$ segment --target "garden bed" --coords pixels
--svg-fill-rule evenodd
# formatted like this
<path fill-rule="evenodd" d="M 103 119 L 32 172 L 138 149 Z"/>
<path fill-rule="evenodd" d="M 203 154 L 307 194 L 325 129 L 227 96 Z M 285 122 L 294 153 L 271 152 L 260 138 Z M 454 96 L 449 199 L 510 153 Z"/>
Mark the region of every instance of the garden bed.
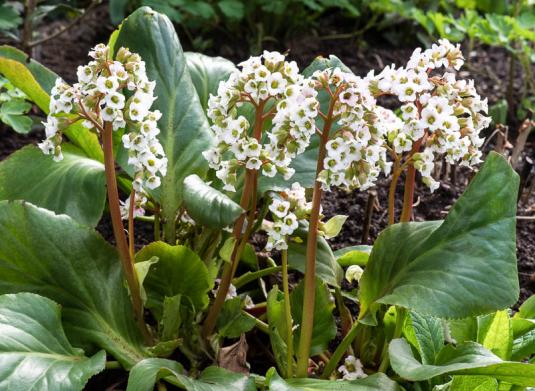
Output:
<path fill-rule="evenodd" d="M 310 63 L 316 56 L 333 54 L 342 59 L 358 76 L 372 69 L 377 71 L 392 63 L 403 64 L 410 56 L 413 47 L 393 47 L 384 41 L 378 41 L 372 36 L 366 38 L 367 49 L 358 48 L 359 41 L 338 39 L 325 40 L 320 37 L 343 31 L 344 26 L 335 26 L 333 18 L 326 18 L 312 35 L 302 35 L 282 44 L 266 43 L 266 49 L 283 51 L 289 50 L 289 57 L 303 67 Z M 48 42 L 37 50 L 35 58 L 70 82 L 76 78 L 75 71 L 77 66 L 86 62 L 88 50 L 96 44 L 105 40 L 114 27 L 108 22 L 107 7 L 98 8 L 87 17 L 85 23 L 73 29 L 73 37 L 61 36 Z M 480 46 L 470 56 L 471 71 L 461 71 L 464 78 L 473 78 L 480 94 L 489 98 L 489 106 L 503 98 L 508 69 L 508 57 L 504 50 Z M 368 197 L 367 193 L 356 191 L 350 194 L 336 190 L 326 196 L 324 202 L 325 214 L 329 217 L 336 213 L 347 214 L 349 217 L 340 235 L 331 242 L 334 249 L 362 243 L 362 230 Z M 472 175 L 469 170 L 459 170 L 454 184 L 449 177 L 443 179 L 441 188 L 431 195 L 426 188 L 419 188 L 416 194 L 422 198 L 414 211 L 414 221 L 442 219 L 449 208 L 462 193 Z M 518 305 L 535 292 L 535 283 L 529 280 L 535 269 L 535 220 L 519 220 L 517 224 L 517 253 L 521 295 Z M 371 244 L 388 223 L 386 203 L 389 183 L 380 180 L 375 189 L 377 193 L 377 203 L 373 213 L 367 244 Z M 10 131 L 0 124 L 0 161 L 24 145 L 39 142 L 42 137 L 41 132 L 33 132 L 26 136 Z M 237 63 L 248 57 L 248 47 L 245 41 L 238 45 L 233 40 L 216 37 L 216 43 L 206 54 L 226 57 Z M 532 215 L 535 207 L 535 193 L 530 199 L 518 204 L 518 215 Z M 105 216 L 98 228 L 108 240 L 114 240 L 110 220 Z M 138 223 L 136 246 L 151 242 L 152 238 L 144 236 L 142 223 Z M 535 134 L 531 134 L 523 155 L 535 157 Z M 519 123 L 514 118 L 509 121 L 510 140 L 514 141 Z M 46 27 L 43 33 L 48 34 L 63 26 L 61 20 Z M 520 89 L 523 79 L 520 68 L 516 70 L 515 89 Z M 487 147 L 487 152 L 493 148 L 495 142 L 491 141 Z M 492 133 L 492 127 L 486 130 L 487 135 Z"/>

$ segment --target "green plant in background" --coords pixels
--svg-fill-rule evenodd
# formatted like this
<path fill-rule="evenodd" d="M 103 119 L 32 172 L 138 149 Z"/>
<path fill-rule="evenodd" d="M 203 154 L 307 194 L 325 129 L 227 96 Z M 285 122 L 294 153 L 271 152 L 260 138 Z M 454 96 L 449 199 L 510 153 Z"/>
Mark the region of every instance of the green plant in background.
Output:
<path fill-rule="evenodd" d="M 27 97 L 22 91 L 16 88 L 5 78 L 0 78 L 0 121 L 19 133 L 27 133 L 31 130 L 33 122 L 32 118 L 27 115 L 32 106 Z"/>
<path fill-rule="evenodd" d="M 6 1 L 0 5 L 0 36 L 7 38 L 12 41 L 21 46 L 26 53 L 30 53 L 33 48 L 64 33 L 81 21 L 89 12 L 92 9 L 99 4 L 102 0 L 94 0 L 90 2 L 85 9 L 79 7 L 79 1 L 75 0 L 68 1 L 46 0 L 26 0 L 22 1 Z M 71 19 L 66 25 L 49 36 L 45 37 L 36 37 L 36 30 L 39 25 L 43 25 L 48 17 L 56 17 L 59 15 L 65 15 Z"/>
<path fill-rule="evenodd" d="M 528 300 L 512 318 L 506 309 L 519 299 L 515 251 L 515 232 L 518 177 L 503 157 L 492 152 L 443 221 L 410 222 L 417 171 L 431 190 L 438 186 L 432 174 L 434 161 L 443 156 L 454 164 L 477 165 L 481 156 L 479 132 L 489 124 L 484 103 L 470 83 L 453 83 L 439 68 L 459 69 L 463 61 L 459 48 L 445 41 L 425 51 L 417 51 L 405 68 L 388 67 L 377 76 L 357 77 L 336 57 L 318 58 L 302 71 L 278 52 L 266 52 L 243 63 L 239 69 L 225 59 L 183 52 L 172 23 L 166 16 L 143 6 L 125 19 L 106 45 L 99 45 L 90 53 L 93 62 L 78 69 L 79 87 L 70 87 L 49 70 L 12 48 L 0 47 L 0 73 L 48 115 L 42 149 L 28 145 L 0 163 L 0 321 L 8 326 L 0 339 L 0 382 L 6 387 L 33 385 L 36 389 L 81 390 L 88 378 L 108 367 L 129 370 L 128 391 L 165 389 L 165 381 L 186 390 L 341 390 L 522 389 L 535 386 L 535 365 L 528 362 L 535 352 L 533 299 Z M 345 215 L 323 221 L 320 196 L 332 187 L 354 189 L 370 187 L 381 173 L 390 173 L 393 185 L 405 174 L 404 207 L 396 225 L 395 192 L 389 196 L 390 224 L 372 245 L 332 252 L 327 240 L 339 234 Z M 228 371 L 222 358 L 230 347 L 243 357 L 245 334 L 253 330 L 267 335 L 276 368 L 248 375 Z M 155 241 L 135 252 L 134 220 L 153 224 Z M 117 245 L 111 246 L 94 230 L 108 203 Z M 399 115 L 378 105 L 376 96 L 395 95 L 402 103 Z M 268 248 L 260 256 L 248 239 L 259 230 L 268 236 Z M 342 290 L 343 268 L 354 266 L 346 276 L 359 282 L 357 292 Z M 266 277 L 282 272 L 282 281 L 268 285 Z M 303 277 L 292 286 L 289 271 L 305 273 Z M 329 353 L 329 345 L 340 331 L 343 340 Z M 347 299 L 359 306 L 358 313 L 349 312 Z M 339 329 L 334 316 L 335 308 L 341 316 Z M 246 360 L 230 362 L 246 369 Z M 304 188 L 313 189 L 311 202 Z M 21 362 L 34 364 L 30 372 Z"/>
<path fill-rule="evenodd" d="M 208 32 L 215 30 L 220 30 L 229 36 L 243 36 L 249 39 L 250 49 L 259 53 L 265 40 L 276 40 L 287 37 L 298 30 L 309 28 L 314 25 L 319 16 L 330 10 L 338 10 L 343 13 L 353 16 L 359 15 L 358 7 L 350 0 L 290 0 L 256 0 L 252 1 L 238 0 L 211 0 L 207 1 L 187 0 L 164 1 L 160 0 L 111 0 L 110 5 L 110 15 L 113 23 L 118 24 L 124 17 L 126 13 L 142 5 L 149 6 L 165 14 L 182 29 L 190 42 L 196 50 L 204 50 L 213 43 L 206 37 Z"/>

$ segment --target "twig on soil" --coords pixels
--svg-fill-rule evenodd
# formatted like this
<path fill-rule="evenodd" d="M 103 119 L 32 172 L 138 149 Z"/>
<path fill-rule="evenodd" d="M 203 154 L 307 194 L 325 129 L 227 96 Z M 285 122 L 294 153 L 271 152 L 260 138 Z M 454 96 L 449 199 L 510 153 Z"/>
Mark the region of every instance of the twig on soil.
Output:
<path fill-rule="evenodd" d="M 81 15 L 73 20 L 65 26 L 59 30 L 52 34 L 48 36 L 32 42 L 27 43 L 27 47 L 31 49 L 34 47 L 42 44 L 61 35 L 73 27 L 84 19 L 90 12 L 94 8 L 99 4 L 100 4 L 101 0 L 93 0 L 91 3 Z"/>

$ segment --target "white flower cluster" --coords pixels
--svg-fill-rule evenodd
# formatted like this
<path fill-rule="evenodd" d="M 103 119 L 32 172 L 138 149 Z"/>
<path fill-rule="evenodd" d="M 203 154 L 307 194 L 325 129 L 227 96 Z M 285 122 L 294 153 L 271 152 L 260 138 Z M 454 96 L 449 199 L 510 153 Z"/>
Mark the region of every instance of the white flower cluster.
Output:
<path fill-rule="evenodd" d="M 438 73 L 439 68 L 460 69 L 464 61 L 459 45 L 455 46 L 446 40 L 440 40 L 438 45 L 434 44 L 430 49 L 423 51 L 419 48 L 414 51 L 406 67 L 398 68 L 391 66 L 385 68 L 378 76 L 371 89 L 379 95 L 386 94 L 395 95 L 404 104 L 400 107 L 401 118 L 397 117 L 392 111 L 384 109 L 381 118 L 388 130 L 387 140 L 394 152 L 399 155 L 410 152 L 409 158 L 413 159 L 415 168 L 421 173 L 424 182 L 433 192 L 440 184 L 431 177 L 435 160 L 443 155 L 448 163 L 472 166 L 480 162 L 481 153 L 479 149 L 483 143 L 483 139 L 479 136 L 480 131 L 489 125 L 491 119 L 485 115 L 488 111 L 487 100 L 482 100 L 475 89 L 473 81 L 456 80 L 455 74 L 447 71 L 442 74 Z M 413 150 L 414 144 L 420 140 L 425 147 L 424 151 Z"/>
<path fill-rule="evenodd" d="M 348 190 L 357 188 L 364 189 L 371 187 L 381 172 L 389 173 L 391 165 L 387 160 L 387 151 L 384 146 L 384 140 L 385 128 L 379 125 L 376 101 L 370 91 L 371 75 L 363 78 L 342 71 L 338 68 L 315 72 L 313 76 L 324 88 L 331 88 L 335 90 L 333 94 L 339 93 L 339 97 L 335 102 L 332 113 L 337 120 L 331 138 L 326 145 L 326 156 L 323 163 L 325 169 L 317 176 L 324 190 L 329 190 L 331 186 L 339 186 Z"/>
<path fill-rule="evenodd" d="M 129 154 L 128 163 L 135 168 L 134 189 L 138 192 L 144 194 L 146 188 L 153 189 L 158 187 L 161 182 L 159 175 L 165 176 L 167 167 L 167 159 L 157 136 L 159 132 L 157 122 L 162 114 L 158 111 L 149 111 L 155 99 L 154 94 L 155 82 L 148 80 L 144 63 L 138 54 L 130 52 L 127 48 L 119 48 L 115 60 L 111 60 L 109 47 L 101 43 L 88 53 L 93 60 L 84 66 L 79 66 L 77 70 L 78 82 L 71 87 L 58 78 L 51 92 L 50 112 L 45 123 L 46 138 L 39 146 L 45 154 L 53 154 L 55 160 L 62 160 L 61 147 L 62 131 L 66 125 L 83 118 L 83 126 L 98 133 L 109 123 L 114 130 L 127 129 L 127 133 L 123 136 L 122 141 Z M 146 198 L 140 195 L 136 200 L 136 204 Z"/>
<path fill-rule="evenodd" d="M 270 251 L 274 248 L 278 250 L 285 250 L 288 248 L 287 239 L 298 228 L 300 220 L 307 220 L 311 211 L 311 203 L 306 201 L 305 190 L 299 183 L 293 183 L 290 189 L 286 189 L 280 192 L 277 197 L 272 199 L 269 207 L 273 220 L 273 224 L 266 229 L 268 240 L 266 246 L 266 250 Z"/>
<path fill-rule="evenodd" d="M 237 178 L 237 170 L 241 167 L 252 170 L 262 170 L 262 174 L 271 177 L 280 172 L 287 181 L 295 172 L 289 165 L 294 157 L 304 151 L 308 145 L 311 137 L 315 132 L 315 118 L 318 113 L 319 104 L 316 98 L 317 92 L 314 87 L 314 82 L 301 76 L 295 62 L 286 61 L 285 56 L 277 52 L 264 52 L 261 56 L 253 57 L 239 65 L 243 69 L 230 75 L 228 80 L 219 84 L 217 96 L 211 95 L 208 104 L 208 116 L 212 123 L 212 129 L 215 134 L 216 146 L 203 153 L 211 168 L 215 169 L 217 177 L 223 181 L 225 190 L 234 191 Z M 267 142 L 262 145 L 263 135 L 259 123 L 251 125 L 245 116 L 240 114 L 240 108 L 251 105 L 258 111 L 265 112 L 262 118 L 256 117 L 256 121 L 262 122 L 269 118 L 272 126 L 267 132 Z"/>
<path fill-rule="evenodd" d="M 146 196 L 141 192 L 135 192 L 134 201 L 133 218 L 139 217 L 145 215 L 145 210 L 144 208 L 146 204 L 147 200 Z M 131 195 L 124 201 L 120 201 L 120 205 L 121 217 L 124 221 L 129 219 L 130 206 L 131 200 Z"/>
<path fill-rule="evenodd" d="M 348 355 L 345 360 L 343 365 L 338 368 L 338 372 L 342 375 L 344 380 L 354 380 L 367 377 L 367 374 L 363 371 L 363 366 L 360 360 L 351 355 Z"/>

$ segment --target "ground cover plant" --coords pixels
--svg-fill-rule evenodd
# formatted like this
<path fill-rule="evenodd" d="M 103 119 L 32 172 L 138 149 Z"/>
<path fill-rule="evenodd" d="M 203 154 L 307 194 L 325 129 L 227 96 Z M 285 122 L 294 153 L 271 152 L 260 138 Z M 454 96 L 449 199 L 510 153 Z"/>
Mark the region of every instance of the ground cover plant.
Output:
<path fill-rule="evenodd" d="M 101 371 L 119 367 L 129 371 L 128 390 L 176 387 L 190 390 L 401 389 L 524 389 L 535 385 L 535 366 L 528 362 L 535 351 L 534 300 L 527 300 L 514 315 L 506 309 L 516 303 L 519 292 L 515 251 L 515 229 L 518 176 L 499 153 L 482 156 L 482 132 L 489 124 L 487 101 L 477 93 L 477 85 L 457 74 L 464 61 L 460 47 L 443 39 L 426 50 L 416 49 L 406 62 L 357 77 L 336 56 L 318 57 L 302 71 L 282 53 L 265 51 L 238 64 L 196 53 L 184 53 L 174 29 L 167 17 L 144 6 L 128 17 L 106 42 L 91 49 L 87 64 L 77 68 L 77 82 L 70 84 L 12 47 L 0 48 L 0 71 L 13 87 L 46 113 L 44 141 L 22 148 L 0 164 L 0 311 L 2 315 L 0 382 L 5 388 L 82 390 L 88 379 Z M 362 191 L 374 186 L 380 176 L 391 182 L 387 200 L 389 225 L 371 246 L 348 247 L 332 252 L 328 241 L 339 234 L 347 216 L 323 217 L 322 198 L 336 188 Z M 442 221 L 412 222 L 417 179 L 431 192 L 439 186 L 434 168 L 441 161 L 474 169 L 473 180 Z M 247 334 L 262 333 L 271 368 L 251 372 L 247 362 Z M 154 241 L 136 251 L 135 220 L 152 224 Z M 111 246 L 93 229 L 104 214 L 110 214 L 115 244 Z M 396 183 L 404 180 L 401 209 L 396 211 Z M 394 98 L 398 105 L 393 111 L 380 105 L 383 98 Z"/>

